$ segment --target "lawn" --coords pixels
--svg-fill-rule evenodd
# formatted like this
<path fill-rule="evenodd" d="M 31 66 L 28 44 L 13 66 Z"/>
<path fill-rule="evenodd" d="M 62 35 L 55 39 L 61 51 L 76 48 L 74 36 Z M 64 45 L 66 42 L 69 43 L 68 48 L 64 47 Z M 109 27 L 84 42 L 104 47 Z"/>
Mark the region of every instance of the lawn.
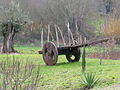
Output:
<path fill-rule="evenodd" d="M 16 49 L 22 54 L 18 55 L 14 55 L 15 59 L 18 60 L 24 65 L 27 63 L 31 63 L 35 65 L 36 66 L 40 66 L 40 73 L 42 77 L 41 78 L 39 84 L 42 88 L 44 90 L 72 90 L 77 89 L 82 87 L 81 82 L 80 82 L 82 74 L 81 71 L 81 59 L 80 62 L 72 63 L 68 63 L 65 57 L 66 56 L 59 56 L 58 63 L 54 66 L 46 66 L 43 61 L 42 56 L 42 55 L 37 54 L 37 52 L 39 49 L 39 47 L 25 47 L 21 46 L 23 47 L 16 47 Z M 120 83 L 120 61 L 118 60 L 103 60 L 102 65 L 99 64 L 99 59 L 94 59 L 86 58 L 87 63 L 86 72 L 90 72 L 94 73 L 99 77 L 101 78 L 101 84 L 95 87 L 94 89 L 100 89 L 109 86 L 113 85 L 118 84 Z M 12 61 L 13 55 L 8 55 L 10 56 L 4 55 L 0 55 L 0 61 L 5 61 L 8 57 L 10 61 L 11 59 Z M 40 90 L 39 88 L 38 90 Z M 89 48 L 88 49 L 89 51 Z"/>

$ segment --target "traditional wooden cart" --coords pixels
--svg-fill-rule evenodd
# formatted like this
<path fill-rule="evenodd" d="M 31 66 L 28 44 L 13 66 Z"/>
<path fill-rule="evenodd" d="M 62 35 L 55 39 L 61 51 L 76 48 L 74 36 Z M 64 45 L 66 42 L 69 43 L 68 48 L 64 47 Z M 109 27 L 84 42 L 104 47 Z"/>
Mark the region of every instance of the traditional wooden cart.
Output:
<path fill-rule="evenodd" d="M 102 39 L 100 40 L 88 43 L 77 45 L 66 46 L 58 47 L 52 42 L 46 42 L 43 47 L 42 51 L 39 51 L 39 54 L 42 54 L 43 58 L 43 59 L 46 64 L 47 65 L 51 66 L 56 64 L 58 59 L 58 55 L 65 55 L 67 60 L 69 61 L 67 62 L 78 62 L 80 60 L 81 54 L 80 48 L 85 47 L 92 45 L 98 44 L 101 43 L 106 42 L 110 39 Z M 73 57 L 75 58 L 72 58 Z"/>

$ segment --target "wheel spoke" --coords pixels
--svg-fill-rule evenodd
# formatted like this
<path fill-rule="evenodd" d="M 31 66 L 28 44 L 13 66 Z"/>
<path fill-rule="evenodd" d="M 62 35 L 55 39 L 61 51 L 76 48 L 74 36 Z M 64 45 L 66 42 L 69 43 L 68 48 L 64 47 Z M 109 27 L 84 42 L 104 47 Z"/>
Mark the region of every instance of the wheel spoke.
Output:
<path fill-rule="evenodd" d="M 49 42 L 45 44 L 43 48 L 43 58 L 45 63 L 50 66 L 53 65 L 55 65 L 57 62 L 58 57 L 58 53 L 56 45 L 52 42 Z"/>

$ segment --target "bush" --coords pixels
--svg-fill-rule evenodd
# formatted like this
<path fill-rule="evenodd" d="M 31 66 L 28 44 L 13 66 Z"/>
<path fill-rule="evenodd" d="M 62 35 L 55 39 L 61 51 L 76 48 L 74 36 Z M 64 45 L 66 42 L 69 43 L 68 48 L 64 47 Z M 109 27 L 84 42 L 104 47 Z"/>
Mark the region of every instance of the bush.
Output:
<path fill-rule="evenodd" d="M 22 64 L 24 63 L 22 63 L 13 56 L 13 60 L 10 60 L 9 56 L 8 58 L 7 56 L 7 60 L 1 62 L 0 65 L 0 69 L 1 67 L 0 72 L 0 88 L 4 90 L 36 90 L 39 86 L 38 87 L 39 81 L 41 78 L 40 72 L 40 68 L 35 66 L 36 65 L 29 63 L 30 64 L 26 63 Z"/>
<path fill-rule="evenodd" d="M 94 87 L 95 86 L 100 83 L 100 78 L 97 77 L 96 74 L 90 73 L 84 73 L 82 79 L 81 77 L 81 82 L 85 90 L 86 89 L 90 89 Z"/>

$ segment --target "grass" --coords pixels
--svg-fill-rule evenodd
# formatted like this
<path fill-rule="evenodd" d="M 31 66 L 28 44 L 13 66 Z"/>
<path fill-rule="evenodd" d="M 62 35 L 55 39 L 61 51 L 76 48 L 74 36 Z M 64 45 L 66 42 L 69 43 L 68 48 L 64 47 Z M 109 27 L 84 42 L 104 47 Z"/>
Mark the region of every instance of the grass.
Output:
<path fill-rule="evenodd" d="M 23 54 L 37 54 L 40 49 L 41 51 L 41 48 L 37 46 L 24 46 L 18 45 L 14 47 L 16 48 L 15 49 L 19 52 Z"/>
<path fill-rule="evenodd" d="M 46 66 L 43 61 L 42 56 L 42 55 L 37 54 L 37 52 L 39 49 L 39 47 L 25 47 L 21 46 L 23 47 L 16 47 L 16 49 L 25 54 L 15 55 L 16 60 L 20 60 L 20 61 L 24 66 L 26 62 L 27 63 L 33 62 L 31 63 L 37 66 L 40 66 L 40 70 L 42 75 L 42 78 L 40 84 L 43 88 L 43 90 L 70 90 L 78 88 L 81 88 L 82 85 L 80 81 L 81 79 L 82 74 L 81 71 L 82 71 L 81 64 L 81 60 L 80 62 L 72 63 L 68 63 L 65 57 L 66 56 L 59 56 L 59 58 L 57 64 L 54 66 Z M 118 60 L 104 60 L 101 66 L 99 63 L 99 59 L 91 59 L 87 58 L 86 61 L 87 66 L 86 68 L 86 72 L 95 73 L 102 79 L 102 83 L 98 86 L 95 87 L 95 89 L 98 89 L 112 85 L 120 83 L 120 61 Z M 7 55 L 0 55 L 0 62 L 5 60 L 7 59 Z M 9 55 L 9 60 L 13 58 L 11 57 L 14 55 Z"/>

